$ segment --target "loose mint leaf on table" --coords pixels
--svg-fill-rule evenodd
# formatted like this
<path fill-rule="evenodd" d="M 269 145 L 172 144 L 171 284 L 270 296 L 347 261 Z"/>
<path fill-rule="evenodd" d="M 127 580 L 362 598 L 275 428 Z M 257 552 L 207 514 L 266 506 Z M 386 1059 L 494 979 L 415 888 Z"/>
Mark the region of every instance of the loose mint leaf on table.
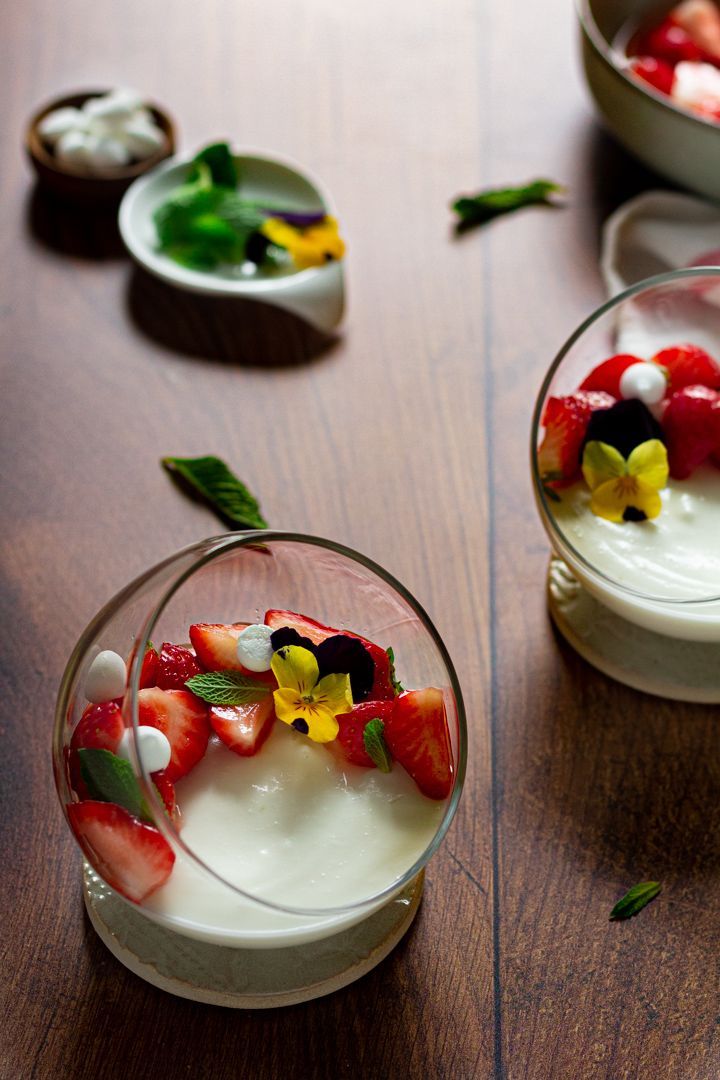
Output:
<path fill-rule="evenodd" d="M 258 703 L 270 693 L 270 688 L 267 684 L 249 678 L 236 671 L 230 670 L 202 674 L 191 677 L 185 684 L 196 696 L 213 705 L 241 705 Z"/>
<path fill-rule="evenodd" d="M 499 189 L 488 189 L 471 196 L 461 196 L 452 203 L 452 209 L 458 214 L 459 220 L 456 224 L 456 230 L 460 232 L 485 223 L 496 217 L 527 206 L 540 204 L 555 205 L 551 197 L 564 192 L 564 187 L 552 181 L 540 179 L 522 186 Z"/>
<path fill-rule="evenodd" d="M 392 770 L 392 759 L 384 737 L 384 722 L 378 717 L 370 720 L 365 727 L 363 734 L 364 748 L 381 772 L 388 773 Z"/>
<path fill-rule="evenodd" d="M 386 652 L 388 657 L 390 668 L 390 680 L 396 695 L 398 695 L 404 691 L 404 688 L 398 679 L 396 675 L 394 651 L 391 647 L 387 647 Z"/>
<path fill-rule="evenodd" d="M 264 529 L 269 526 L 260 511 L 259 503 L 244 484 L 221 459 L 211 456 L 194 458 L 164 457 L 161 463 L 168 471 L 177 475 L 204 498 L 222 518 L 239 528 Z"/>
<path fill-rule="evenodd" d="M 119 805 L 135 816 L 146 821 L 153 821 L 148 806 L 142 794 L 131 763 L 105 749 L 83 748 L 78 750 L 82 778 L 92 798 L 101 801 L 113 803 Z"/>
<path fill-rule="evenodd" d="M 633 886 L 614 906 L 609 917 L 610 921 L 617 921 L 626 919 L 635 915 L 660 893 L 662 886 L 657 882 L 644 882 Z"/>

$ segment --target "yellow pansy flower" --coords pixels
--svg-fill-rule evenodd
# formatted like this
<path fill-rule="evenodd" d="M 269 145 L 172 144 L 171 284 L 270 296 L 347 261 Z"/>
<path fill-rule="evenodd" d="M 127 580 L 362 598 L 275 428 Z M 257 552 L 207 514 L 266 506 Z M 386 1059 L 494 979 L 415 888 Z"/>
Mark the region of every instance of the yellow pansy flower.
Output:
<path fill-rule="evenodd" d="M 260 232 L 272 243 L 287 250 L 298 268 L 302 269 L 322 265 L 331 260 L 341 259 L 346 248 L 338 232 L 338 224 L 335 218 L 327 216 L 318 223 L 304 228 L 298 228 L 277 217 L 269 217 L 260 228 Z"/>
<path fill-rule="evenodd" d="M 281 648 L 273 655 L 271 666 L 279 687 L 273 694 L 276 715 L 281 720 L 317 742 L 325 743 L 335 739 L 340 729 L 335 716 L 352 711 L 353 703 L 349 676 L 345 674 L 330 674 L 320 679 L 317 659 L 310 650 L 299 646 L 290 645 Z"/>
<path fill-rule="evenodd" d="M 596 515 L 612 522 L 640 521 L 657 517 L 663 508 L 659 491 L 666 486 L 668 479 L 668 461 L 666 448 L 659 439 L 650 439 L 635 447 L 626 460 L 614 446 L 598 441 L 588 441 L 583 454 L 582 467 L 583 475 L 592 492 L 591 509 Z"/>

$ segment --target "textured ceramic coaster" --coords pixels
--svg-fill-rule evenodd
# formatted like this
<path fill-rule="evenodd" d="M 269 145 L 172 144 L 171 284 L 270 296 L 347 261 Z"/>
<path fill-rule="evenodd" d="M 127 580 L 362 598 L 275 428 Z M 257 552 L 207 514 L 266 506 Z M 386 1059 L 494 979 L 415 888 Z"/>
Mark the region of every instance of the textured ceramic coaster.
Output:
<path fill-rule="evenodd" d="M 260 1009 L 293 1005 L 332 993 L 367 974 L 388 955 L 410 927 L 417 912 L 423 892 L 424 872 L 419 873 L 396 898 L 359 924 L 330 937 L 304 945 L 269 949 L 239 949 L 201 942 L 161 927 L 116 895 L 85 862 L 84 871 L 84 900 L 91 923 L 105 945 L 127 968 L 150 983 L 170 993 L 196 1001 L 233 1008 Z"/>
<path fill-rule="evenodd" d="M 605 674 L 636 689 L 662 697 L 682 701 L 715 704 L 720 703 L 720 644 L 685 641 L 664 636 L 639 627 L 609 610 L 584 589 L 562 560 L 553 557 L 550 562 L 547 581 L 549 611 L 560 633 L 582 657 Z"/>

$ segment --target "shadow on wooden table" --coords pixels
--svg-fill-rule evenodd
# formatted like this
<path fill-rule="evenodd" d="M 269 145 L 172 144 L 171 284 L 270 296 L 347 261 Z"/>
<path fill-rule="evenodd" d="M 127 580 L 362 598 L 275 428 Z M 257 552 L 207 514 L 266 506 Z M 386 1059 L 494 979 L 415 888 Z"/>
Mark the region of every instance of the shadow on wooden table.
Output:
<path fill-rule="evenodd" d="M 327 355 L 340 340 L 337 336 L 325 335 L 290 313 L 264 303 L 244 299 L 202 296 L 173 288 L 134 266 L 126 295 L 128 314 L 137 327 L 154 342 L 186 357 L 208 359 L 248 366 L 269 367 L 285 367 L 309 363 Z"/>
<path fill-rule="evenodd" d="M 101 943 L 87 917 L 83 917 L 84 940 L 74 968 L 68 956 L 68 994 L 59 1007 L 65 1018 L 52 1025 L 53 1056 L 65 1064 L 64 1080 L 85 1080 L 102 1075 L 106 1080 L 189 1076 L 223 1080 L 245 1076 L 247 1063 L 253 1062 L 252 1080 L 274 1080 L 278 1077 L 303 1078 L 377 1077 L 383 1074 L 377 1062 L 392 1056 L 398 1063 L 410 1061 L 419 1032 L 397 1022 L 404 1002 L 423 997 L 422 988 L 415 984 L 419 949 L 413 945 L 414 926 L 385 962 L 353 986 L 307 1004 L 288 1008 L 250 1012 L 204 1005 L 170 995 L 148 984 L 125 969 Z M 109 1057 L 106 1027 L 110 1022 L 115 1032 L 114 1049 L 123 1056 Z M 173 1039 L 156 1042 L 153 1031 L 175 1031 Z M 358 1047 L 351 1060 L 342 1050 L 351 1039 Z M 288 1017 L 296 1037 L 288 1039 Z"/>
<path fill-rule="evenodd" d="M 34 184 L 27 203 L 27 227 L 33 238 L 46 248 L 60 254 L 96 261 L 128 259 L 118 230 L 116 205 L 94 207 L 90 204 L 81 204 L 65 200 L 44 189 L 40 184 Z"/>
<path fill-rule="evenodd" d="M 601 875 L 627 880 L 628 884 L 649 877 L 675 882 L 686 899 L 720 876 L 720 799 L 720 743 L 717 736 L 717 707 L 682 705 L 631 690 L 596 672 L 555 633 L 560 659 L 544 677 L 556 681 L 547 709 L 538 718 L 537 743 L 546 757 L 551 747 L 550 783 L 543 782 L 545 829 L 575 849 L 575 855 L 584 862 L 591 858 Z"/>

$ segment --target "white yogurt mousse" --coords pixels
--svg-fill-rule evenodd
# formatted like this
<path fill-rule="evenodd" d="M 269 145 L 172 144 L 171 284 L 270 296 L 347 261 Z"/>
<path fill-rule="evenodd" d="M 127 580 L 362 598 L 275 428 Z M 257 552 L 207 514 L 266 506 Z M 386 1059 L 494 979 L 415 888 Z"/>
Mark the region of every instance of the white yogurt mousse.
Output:
<path fill-rule="evenodd" d="M 590 576 L 568 550 L 561 552 L 586 584 L 609 606 L 631 620 L 657 632 L 695 640 L 720 640 L 720 601 L 710 599 L 720 597 L 720 471 L 709 464 L 697 469 L 690 478 L 680 481 L 671 480 L 661 494 L 663 505 L 661 514 L 652 521 L 613 523 L 597 516 L 590 510 L 590 490 L 581 482 L 559 492 L 562 502 L 548 504 L 557 524 L 571 548 L 611 582 Z M 633 596 L 613 587 L 613 582 L 645 595 Z"/>
<path fill-rule="evenodd" d="M 446 803 L 425 798 L 402 767 L 396 763 L 390 774 L 352 765 L 321 745 L 312 742 L 278 722 L 258 755 L 242 758 L 213 739 L 203 760 L 175 787 L 183 819 L 182 840 L 205 864 L 231 883 L 264 900 L 296 907 L 320 909 L 356 904 L 389 886 L 419 859 L 435 835 L 445 813 Z M 274 910 L 242 898 L 183 857 L 178 857 L 168 882 L 144 902 L 144 909 L 189 935 L 236 945 L 264 947 L 300 943 L 346 927 L 366 916 L 369 909 L 325 916 L 300 916 Z"/>

